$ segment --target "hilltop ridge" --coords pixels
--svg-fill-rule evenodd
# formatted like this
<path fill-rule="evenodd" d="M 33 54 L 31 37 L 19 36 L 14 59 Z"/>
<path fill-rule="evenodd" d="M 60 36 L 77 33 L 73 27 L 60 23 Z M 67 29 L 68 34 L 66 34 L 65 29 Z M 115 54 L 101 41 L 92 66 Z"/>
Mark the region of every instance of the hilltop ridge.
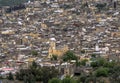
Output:
<path fill-rule="evenodd" d="M 21 4 L 27 2 L 29 0 L 0 0 L 0 6 L 9 6 Z"/>

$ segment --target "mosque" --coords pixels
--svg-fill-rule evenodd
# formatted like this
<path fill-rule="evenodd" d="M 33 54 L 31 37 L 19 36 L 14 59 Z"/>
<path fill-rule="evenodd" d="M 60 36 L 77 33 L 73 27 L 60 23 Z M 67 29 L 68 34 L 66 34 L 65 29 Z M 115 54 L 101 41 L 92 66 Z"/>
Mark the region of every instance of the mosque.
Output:
<path fill-rule="evenodd" d="M 57 55 L 59 57 L 63 55 L 64 53 L 68 51 L 68 47 L 69 46 L 65 45 L 64 46 L 60 48 L 56 47 L 56 39 L 54 38 L 50 38 L 50 42 L 49 40 L 50 44 L 49 49 L 48 58 L 51 58 L 53 54 L 54 55 Z"/>

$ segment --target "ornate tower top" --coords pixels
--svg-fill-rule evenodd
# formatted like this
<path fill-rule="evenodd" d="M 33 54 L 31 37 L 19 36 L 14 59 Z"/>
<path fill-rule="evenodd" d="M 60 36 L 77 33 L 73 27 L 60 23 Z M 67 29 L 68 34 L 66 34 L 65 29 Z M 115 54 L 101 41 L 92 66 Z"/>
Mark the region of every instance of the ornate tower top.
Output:
<path fill-rule="evenodd" d="M 50 38 L 50 41 L 56 41 L 56 39 L 54 38 Z"/>

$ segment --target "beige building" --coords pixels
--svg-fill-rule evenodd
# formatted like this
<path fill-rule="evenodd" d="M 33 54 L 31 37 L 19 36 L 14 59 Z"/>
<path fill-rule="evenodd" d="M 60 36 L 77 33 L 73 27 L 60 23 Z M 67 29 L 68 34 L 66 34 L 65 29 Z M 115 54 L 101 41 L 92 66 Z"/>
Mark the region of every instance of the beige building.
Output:
<path fill-rule="evenodd" d="M 69 46 L 65 45 L 64 46 L 60 48 L 56 48 L 56 42 L 55 38 L 51 38 L 50 40 L 50 44 L 49 51 L 48 58 L 51 58 L 53 54 L 54 55 L 61 56 L 66 52 L 68 51 L 68 47 Z"/>

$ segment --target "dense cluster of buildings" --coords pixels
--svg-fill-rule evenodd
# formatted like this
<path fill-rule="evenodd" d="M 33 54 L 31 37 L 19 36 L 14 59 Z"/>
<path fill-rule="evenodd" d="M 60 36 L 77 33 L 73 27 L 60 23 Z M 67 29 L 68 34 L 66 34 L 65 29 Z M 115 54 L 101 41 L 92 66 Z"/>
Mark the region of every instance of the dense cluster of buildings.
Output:
<path fill-rule="evenodd" d="M 28 64 L 22 66 L 25 68 L 31 61 L 35 60 L 40 63 L 40 65 L 44 66 L 57 65 L 60 63 L 53 63 L 48 60 L 52 56 L 50 55 L 55 55 L 62 56 L 66 51 L 70 50 L 74 52 L 81 59 L 85 58 L 90 59 L 90 55 L 95 54 L 109 59 L 112 60 L 120 61 L 120 7 L 120 1 L 118 0 L 34 0 L 34 2 L 30 2 L 26 3 L 25 2 L 26 8 L 21 10 L 13 11 L 11 13 L 7 13 L 6 14 L 5 9 L 9 7 L 4 7 L 0 9 L 1 14 L 0 19 L 0 59 L 1 63 L 0 64 L 1 70 L 7 70 L 6 67 L 9 68 L 8 71 L 18 70 L 22 63 L 23 64 Z M 97 4 L 101 4 L 106 2 L 106 6 L 100 11 L 99 12 L 99 8 L 96 7 Z M 38 57 L 32 56 L 32 51 L 36 51 L 38 54 Z M 85 53 L 83 54 L 81 53 L 84 49 Z"/>

